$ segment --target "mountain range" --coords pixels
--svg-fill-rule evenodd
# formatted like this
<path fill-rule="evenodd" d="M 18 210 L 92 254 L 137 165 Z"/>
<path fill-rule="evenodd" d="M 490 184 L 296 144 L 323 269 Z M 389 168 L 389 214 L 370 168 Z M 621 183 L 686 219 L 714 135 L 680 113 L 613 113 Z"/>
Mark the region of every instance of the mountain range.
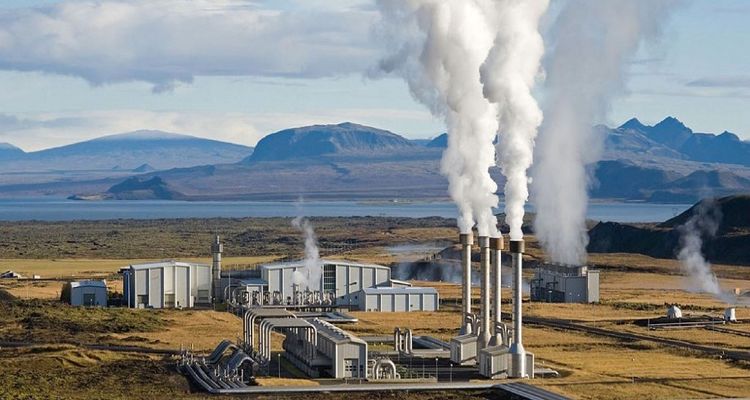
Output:
<path fill-rule="evenodd" d="M 34 153 L 25 153 L 11 146 L 0 146 L 0 165 L 13 165 L 0 174 L 0 197 L 95 195 L 106 198 L 255 199 L 295 199 L 301 197 L 322 199 L 447 199 L 447 182 L 440 172 L 440 159 L 447 142 L 446 133 L 429 140 L 410 140 L 386 130 L 346 122 L 334 125 L 318 125 L 287 129 L 267 135 L 253 148 L 181 135 L 144 131 L 112 136 Z M 595 126 L 605 144 L 602 160 L 591 167 L 592 196 L 597 198 L 646 201 L 687 202 L 706 195 L 726 195 L 750 190 L 750 144 L 727 132 L 717 135 L 693 132 L 677 119 L 670 117 L 651 127 L 633 118 L 617 128 Z M 501 188 L 505 180 L 496 167 L 489 171 Z M 133 187 L 138 193 L 129 194 L 120 184 L 133 177 L 124 188 Z M 143 187 L 138 182 L 151 182 Z M 34 170 L 23 163 L 32 163 Z"/>

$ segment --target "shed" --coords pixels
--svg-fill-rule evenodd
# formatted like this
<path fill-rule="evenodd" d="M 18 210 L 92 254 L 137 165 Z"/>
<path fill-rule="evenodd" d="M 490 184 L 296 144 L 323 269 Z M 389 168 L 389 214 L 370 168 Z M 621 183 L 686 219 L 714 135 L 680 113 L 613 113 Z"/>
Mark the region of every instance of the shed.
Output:
<path fill-rule="evenodd" d="M 61 300 L 75 306 L 99 306 L 106 307 L 108 299 L 106 281 L 102 280 L 88 280 L 84 281 L 75 281 L 66 283 L 63 287 L 61 295 Z"/>
<path fill-rule="evenodd" d="M 398 312 L 423 311 L 437 311 L 439 308 L 439 296 L 436 289 L 429 287 L 395 287 L 379 286 L 381 287 L 364 288 L 356 297 L 358 301 L 358 306 L 361 311 Z"/>

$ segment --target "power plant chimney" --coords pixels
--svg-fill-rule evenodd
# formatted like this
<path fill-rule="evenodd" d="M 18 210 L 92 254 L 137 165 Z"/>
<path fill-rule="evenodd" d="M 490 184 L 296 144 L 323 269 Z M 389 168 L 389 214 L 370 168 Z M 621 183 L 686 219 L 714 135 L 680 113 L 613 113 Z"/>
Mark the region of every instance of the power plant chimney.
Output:
<path fill-rule="evenodd" d="M 498 237 L 494 237 L 490 239 L 490 252 L 492 264 L 492 277 L 493 291 L 492 295 L 493 313 L 493 335 L 490 341 L 490 346 L 495 346 L 503 344 L 502 335 L 500 330 L 501 322 L 501 279 L 502 275 L 501 266 L 501 252 L 504 246 L 504 241 L 502 235 Z"/>
<path fill-rule="evenodd" d="M 467 233 L 461 233 L 459 237 L 462 248 L 462 259 L 461 261 L 463 270 L 462 293 L 462 319 L 460 333 L 462 335 L 474 333 L 472 331 L 472 326 L 469 319 L 472 312 L 471 295 L 471 250 L 473 243 L 473 236 L 471 232 Z"/>
<path fill-rule="evenodd" d="M 514 378 L 521 378 L 528 377 L 526 370 L 526 353 L 522 343 L 522 256 L 525 250 L 524 240 L 510 240 L 510 250 L 512 258 L 513 276 L 513 340 L 509 350 L 511 357 L 511 365 L 509 371 L 509 377 Z"/>
<path fill-rule="evenodd" d="M 481 328 L 478 336 L 478 351 L 488 346 L 491 338 L 490 325 L 491 320 L 490 313 L 490 271 L 491 267 L 490 258 L 490 238 L 487 236 L 479 236 L 478 240 L 480 248 L 481 278 Z"/>
<path fill-rule="evenodd" d="M 213 289 L 214 302 L 217 304 L 222 300 L 220 296 L 222 294 L 221 281 L 221 260 L 223 249 L 223 244 L 221 244 L 219 235 L 216 235 L 214 241 L 211 246 L 211 250 L 213 257 L 212 267 Z"/>

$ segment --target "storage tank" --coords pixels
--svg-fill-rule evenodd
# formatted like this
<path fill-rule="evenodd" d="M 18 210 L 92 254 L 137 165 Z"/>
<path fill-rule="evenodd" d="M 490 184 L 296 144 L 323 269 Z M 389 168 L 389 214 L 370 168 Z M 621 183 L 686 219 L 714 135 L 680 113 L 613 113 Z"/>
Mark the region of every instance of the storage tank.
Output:
<path fill-rule="evenodd" d="M 668 308 L 667 313 L 667 318 L 672 319 L 677 319 L 682 318 L 682 312 L 680 308 L 675 305 L 673 305 Z"/>

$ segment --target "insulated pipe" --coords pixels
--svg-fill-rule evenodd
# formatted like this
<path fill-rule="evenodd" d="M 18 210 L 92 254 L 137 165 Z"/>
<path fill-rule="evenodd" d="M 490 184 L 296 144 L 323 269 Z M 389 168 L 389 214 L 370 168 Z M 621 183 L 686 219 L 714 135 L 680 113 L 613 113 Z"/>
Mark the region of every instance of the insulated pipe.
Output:
<path fill-rule="evenodd" d="M 522 256 L 525 249 L 523 240 L 510 240 L 510 249 L 514 274 L 513 277 L 513 324 L 514 328 L 513 335 L 513 341 L 508 352 L 511 354 L 511 366 L 509 376 L 512 378 L 522 378 L 527 377 L 525 364 L 526 358 L 525 350 L 522 343 Z"/>
<path fill-rule="evenodd" d="M 501 255 L 504 245 L 503 238 L 502 235 L 490 239 L 490 250 L 493 274 L 492 280 L 494 287 L 493 286 L 492 300 L 494 317 L 493 330 L 493 335 L 490 341 L 490 345 L 493 346 L 501 345 L 503 343 L 502 334 L 499 327 L 501 323 L 501 279 L 502 275 L 501 266 Z"/>
<path fill-rule="evenodd" d="M 472 310 L 471 305 L 471 249 L 473 242 L 473 236 L 471 232 L 467 233 L 462 233 L 459 237 L 462 248 L 462 261 L 463 275 L 462 288 L 463 292 L 462 301 L 462 324 L 460 332 L 461 335 L 472 333 L 472 327 L 468 320 L 468 316 L 471 315 Z"/>
<path fill-rule="evenodd" d="M 491 338 L 490 331 L 490 267 L 490 238 L 487 236 L 479 236 L 478 240 L 480 248 L 481 279 L 481 327 L 478 333 L 478 348 L 482 349 L 487 347 Z"/>

